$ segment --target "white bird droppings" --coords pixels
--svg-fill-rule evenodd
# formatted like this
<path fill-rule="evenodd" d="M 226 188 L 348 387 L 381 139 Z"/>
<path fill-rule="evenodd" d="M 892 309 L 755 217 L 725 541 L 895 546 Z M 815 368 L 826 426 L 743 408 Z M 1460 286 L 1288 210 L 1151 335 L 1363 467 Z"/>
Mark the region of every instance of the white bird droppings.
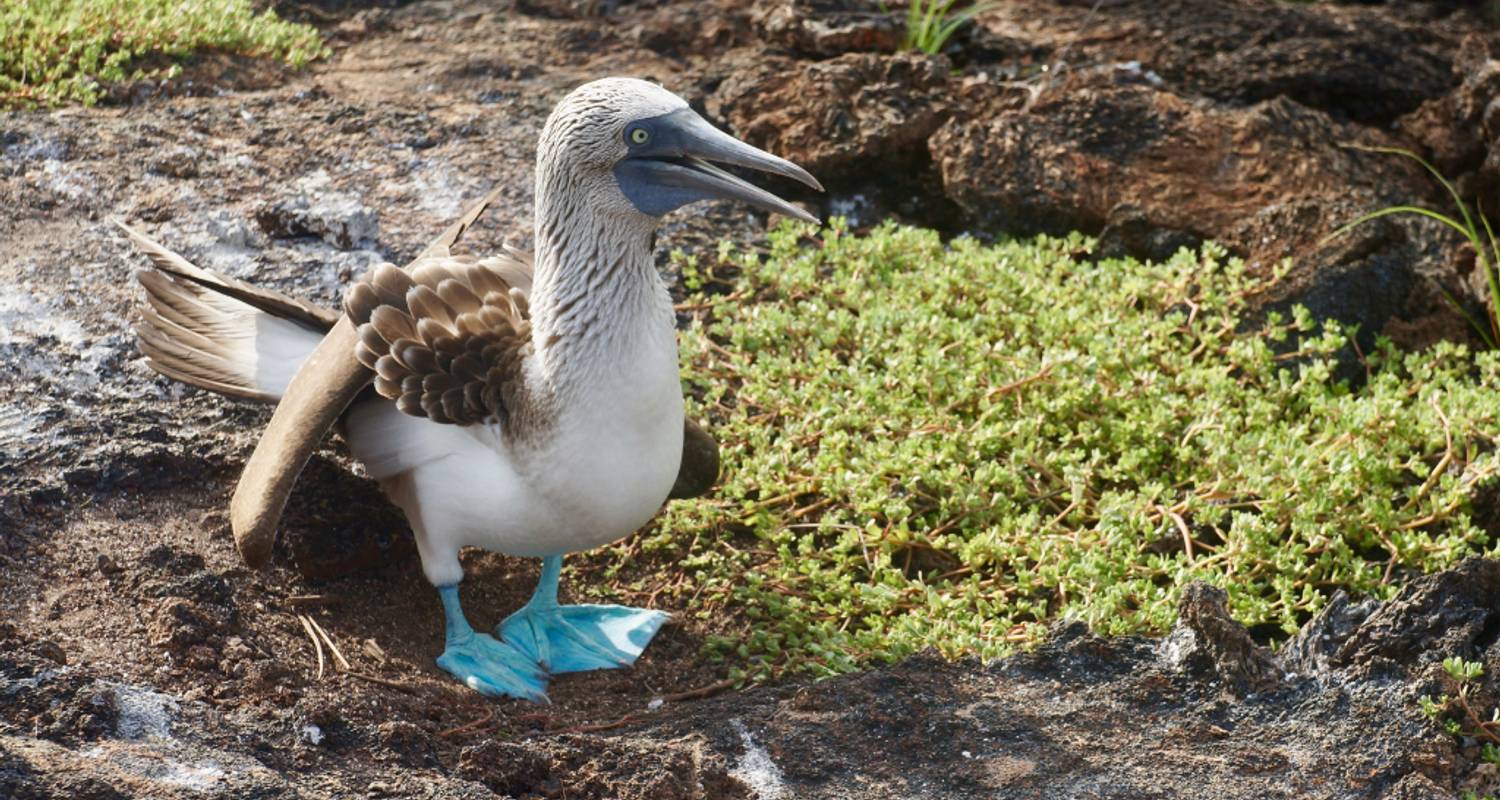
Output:
<path fill-rule="evenodd" d="M 730 773 L 749 787 L 758 800 L 780 800 L 789 796 L 783 773 L 773 761 L 765 748 L 758 744 L 742 721 L 738 717 L 730 720 L 732 726 L 741 738 L 745 751 L 739 762 Z"/>
<path fill-rule="evenodd" d="M 117 712 L 116 736 L 123 739 L 138 739 L 146 737 L 169 738 L 171 734 L 171 723 L 179 708 L 177 699 L 142 687 L 119 684 L 113 687 Z"/>
<path fill-rule="evenodd" d="M 226 773 L 215 764 L 211 763 L 192 765 L 169 760 L 165 765 L 167 770 L 157 778 L 164 785 L 181 787 L 196 792 L 208 792 L 219 786 L 226 777 Z"/>

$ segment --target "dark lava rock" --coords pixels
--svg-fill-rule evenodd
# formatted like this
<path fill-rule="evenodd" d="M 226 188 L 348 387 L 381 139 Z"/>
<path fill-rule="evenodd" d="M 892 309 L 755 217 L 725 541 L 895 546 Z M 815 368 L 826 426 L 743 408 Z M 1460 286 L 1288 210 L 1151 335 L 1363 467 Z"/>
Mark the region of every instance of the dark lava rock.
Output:
<path fill-rule="evenodd" d="M 896 52 L 902 44 L 905 34 L 905 20 L 885 8 L 884 4 L 867 0 L 763 0 L 756 4 L 753 14 L 754 23 L 763 40 L 773 46 L 801 56 L 825 58 L 852 52 Z"/>
<path fill-rule="evenodd" d="M 17 800 L 39 800 L 42 796 L 32 777 L 28 764 L 18 757 L 7 752 L 4 748 L 0 748 L 0 796 Z"/>
<path fill-rule="evenodd" d="M 621 6 L 627 4 L 631 0 L 515 0 L 513 6 L 515 10 L 523 13 L 555 19 L 582 19 L 610 15 L 619 10 Z"/>
<path fill-rule="evenodd" d="M 1284 645 L 1278 657 L 1286 671 L 1329 681 L 1390 683 L 1409 680 L 1420 687 L 1434 672 L 1435 665 L 1452 656 L 1487 663 L 1484 694 L 1492 694 L 1500 685 L 1493 673 L 1500 660 L 1500 601 L 1500 561 L 1472 557 L 1449 570 L 1411 580 L 1392 601 L 1383 604 L 1373 600 L 1356 602 L 1339 592 L 1299 633 Z"/>
<path fill-rule="evenodd" d="M 1484 38 L 1474 35 L 1465 39 L 1456 59 L 1455 72 L 1462 77 L 1462 83 L 1447 95 L 1430 101 L 1400 121 L 1401 128 L 1423 144 L 1436 167 L 1457 184 L 1462 194 L 1477 202 L 1493 216 L 1500 208 L 1500 59 L 1493 58 L 1491 47 Z"/>
<path fill-rule="evenodd" d="M 776 687 L 703 701 L 687 716 L 669 716 L 612 734 L 588 736 L 596 743 L 636 740 L 635 730 L 670 736 L 706 735 L 714 752 L 744 759 L 757 750 L 772 759 L 788 796 L 812 798 L 876 797 L 1015 798 L 1099 797 L 1122 798 L 1412 798 L 1454 797 L 1460 782 L 1482 780 L 1477 753 L 1469 756 L 1421 714 L 1415 698 L 1430 687 L 1422 673 L 1443 657 L 1495 649 L 1487 621 L 1494 612 L 1500 562 L 1477 560 L 1415 582 L 1391 603 L 1334 601 L 1274 658 L 1225 612 L 1223 591 L 1197 583 L 1184 593 L 1179 630 L 1166 640 L 1096 636 L 1080 623 L 1058 623 L 1040 649 L 984 665 L 919 655 L 891 667 L 808 685 Z M 525 755 L 478 747 L 470 763 L 525 764 Z M 1377 674 L 1368 668 L 1394 660 L 1410 668 Z M 850 775 L 882 791 L 867 794 L 850 788 Z M 1475 697 L 1489 697 L 1495 677 Z"/>
<path fill-rule="evenodd" d="M 1138 257 L 1158 261 L 1166 260 L 1182 249 L 1197 249 L 1205 242 L 1200 234 L 1156 224 L 1145 208 L 1126 202 L 1112 208 L 1106 222 L 1099 234 L 1098 255 L 1102 258 Z"/>
<path fill-rule="evenodd" d="M 313 236 L 343 250 L 373 246 L 379 234 L 378 215 L 354 196 L 327 188 L 318 181 L 312 181 L 306 191 L 293 197 L 260 205 L 254 212 L 256 222 L 265 233 L 273 237 L 283 238 Z"/>
<path fill-rule="evenodd" d="M 7 721 L 37 736 L 56 741 L 90 741 L 107 734 L 114 729 L 118 715 L 113 694 L 92 679 L 68 670 L 58 669 L 58 663 L 38 652 L 36 647 L 10 640 L 7 644 L 8 653 L 0 656 L 0 707 L 6 710 L 0 718 L 0 733 L 5 733 Z M 6 749 L 0 745 L 0 755 Z"/>
<path fill-rule="evenodd" d="M 634 39 L 642 45 L 656 52 L 673 57 L 704 56 L 719 53 L 750 42 L 753 33 L 749 13 L 742 2 L 735 0 L 703 0 L 703 2 L 665 4 L 653 10 L 638 23 L 633 31 Z"/>
<path fill-rule="evenodd" d="M 1360 354 L 1374 351 L 1378 334 L 1414 303 L 1412 299 L 1420 279 L 1415 266 L 1422 261 L 1421 247 L 1430 246 L 1439 230 L 1397 224 L 1389 218 L 1371 221 L 1329 241 L 1326 236 L 1340 224 L 1358 217 L 1369 207 L 1344 198 L 1330 197 L 1276 203 L 1236 225 L 1225 237 L 1247 249 L 1261 243 L 1260 252 L 1277 252 L 1276 247 L 1301 248 L 1284 256 L 1296 259 L 1291 273 L 1252 297 L 1258 312 L 1248 323 L 1258 325 L 1267 313 L 1276 312 L 1289 319 L 1294 306 L 1303 306 L 1317 319 L 1359 326 L 1353 342 L 1335 353 L 1338 364 L 1333 378 L 1359 384 L 1366 372 Z M 1300 335 L 1281 342 L 1277 349 L 1287 353 L 1300 346 Z"/>
<path fill-rule="evenodd" d="M 501 796 L 521 796 L 548 782 L 552 772 L 552 760 L 544 754 L 517 743 L 490 740 L 465 748 L 461 754 L 457 770 L 459 775 L 482 783 Z"/>
<path fill-rule="evenodd" d="M 801 62 L 756 54 L 728 77 L 706 103 L 709 113 L 723 120 L 736 135 L 802 165 L 825 182 L 917 168 L 926 158 L 924 142 L 939 126 L 947 113 L 948 65 L 946 59 L 915 54 L 886 55 L 851 53 L 823 62 Z"/>
<path fill-rule="evenodd" d="M 387 501 L 375 482 L 352 474 L 347 466 L 326 455 L 320 455 L 311 460 L 301 476 L 289 502 L 279 545 L 289 551 L 298 570 L 306 579 L 321 581 L 335 579 L 361 570 L 379 567 L 412 559 L 416 555 L 415 541 L 401 512 Z"/>
<path fill-rule="evenodd" d="M 1293 675 L 1329 674 L 1334 668 L 1332 661 L 1334 654 L 1381 605 L 1377 600 L 1367 599 L 1356 601 L 1340 590 L 1331 598 L 1322 610 L 1291 639 L 1284 643 L 1278 655 L 1283 668 Z"/>
<path fill-rule="evenodd" d="M 1442 787 L 1427 776 L 1419 774 L 1413 774 L 1403 778 L 1387 793 L 1382 796 L 1383 800 L 1451 800 L 1454 796 L 1453 792 Z"/>
<path fill-rule="evenodd" d="M 1331 194 L 1369 193 L 1409 174 L 1405 169 L 1342 150 L 1337 143 L 1358 138 L 1364 131 L 1282 99 L 1239 110 L 1203 106 L 1149 86 L 1079 83 L 1045 96 L 1029 108 L 974 114 L 948 121 L 930 141 L 947 193 L 983 227 L 1023 234 L 1080 230 L 1098 232 L 1118 216 L 1121 222 L 1144 214 L 1151 224 L 1205 238 L 1218 238 L 1238 222 L 1276 203 Z M 1285 242 L 1274 242 L 1273 253 L 1291 250 Z"/>
<path fill-rule="evenodd" d="M 238 663 L 244 665 L 236 671 L 241 671 L 246 685 L 258 691 L 269 691 L 292 680 L 298 674 L 281 659 L 264 659 L 256 661 L 245 660 Z"/>
<path fill-rule="evenodd" d="M 207 572 L 198 572 L 184 577 L 159 583 L 147 589 L 147 595 L 155 597 L 177 597 L 186 598 L 202 604 L 219 607 L 227 613 L 232 610 L 233 586 L 222 576 Z"/>
<path fill-rule="evenodd" d="M 337 700 L 304 698 L 297 702 L 293 710 L 294 725 L 298 732 L 300 745 L 339 750 L 351 744 L 352 730 Z"/>
<path fill-rule="evenodd" d="M 1227 593 L 1222 589 L 1198 581 L 1186 586 L 1178 606 L 1179 623 L 1160 645 L 1163 656 L 1172 666 L 1217 676 L 1228 682 L 1240 693 L 1269 690 L 1279 686 L 1282 678 L 1281 671 L 1270 651 L 1256 644 L 1244 627 L 1230 617 L 1227 607 Z"/>
<path fill-rule="evenodd" d="M 1048 19 L 1047 34 L 1056 37 L 1060 57 L 1073 66 L 1137 61 L 1142 69 L 1159 76 L 1167 89 L 1184 96 L 1207 98 L 1223 105 L 1249 105 L 1282 97 L 1344 119 L 1373 124 L 1384 124 L 1447 92 L 1456 81 L 1442 36 L 1419 23 L 1405 23 L 1380 9 L 1261 0 L 1127 0 L 1103 3 L 1091 14 L 1091 3 L 1057 3 L 1044 0 L 1025 0 L 1009 13 Z"/>
<path fill-rule="evenodd" d="M 1369 18 L 1339 19 L 1307 7 L 1272 0 L 1226 3 L 1219 0 L 1181 0 L 1150 3 L 1149 18 L 1155 21 L 1174 20 L 1173 47 L 1166 48 L 1152 67 L 1170 83 L 1197 94 L 1228 102 L 1251 103 L 1278 97 L 1289 98 L 1307 106 L 1339 113 L 1351 119 L 1375 123 L 1389 121 L 1448 89 L 1454 78 L 1447 61 L 1426 47 L 1434 40 L 1416 31 Z"/>
<path fill-rule="evenodd" d="M 40 640 L 30 644 L 32 652 L 58 665 L 64 666 L 68 665 L 68 658 L 62 647 L 55 642 Z"/>
<path fill-rule="evenodd" d="M 288 85 L 213 97 L 144 98 L 138 106 L 7 115 L 0 137 L 0 277 L 13 304 L 0 352 L 0 602 L 0 797 L 562 796 L 587 800 L 774 796 L 833 800 L 1043 798 L 1431 798 L 1494 790 L 1472 744 L 1453 740 L 1420 714 L 1417 697 L 1444 689 L 1440 658 L 1462 654 L 1487 666 L 1473 697 L 1489 712 L 1500 688 L 1490 564 L 1428 579 L 1389 604 L 1337 599 L 1276 657 L 1283 679 L 1206 589 L 1185 598 L 1180 664 L 1165 659 L 1157 638 L 1095 636 L 1081 622 L 1059 623 L 1039 648 L 987 664 L 925 656 L 820 682 L 791 675 L 699 700 L 680 699 L 715 678 L 696 654 L 716 624 L 689 619 L 665 633 L 632 671 L 559 677 L 548 709 L 476 698 L 434 667 L 441 621 L 400 519 L 341 455 L 314 461 L 289 509 L 283 549 L 305 573 L 344 578 L 315 589 L 282 558 L 270 572 L 250 575 L 203 512 L 221 509 L 269 411 L 178 388 L 144 368 L 126 330 L 140 294 L 120 277 L 141 264 L 105 219 L 143 220 L 204 265 L 330 304 L 376 253 L 338 251 L 375 244 L 412 256 L 471 198 L 499 185 L 507 194 L 470 242 L 480 253 L 530 231 L 532 144 L 553 104 L 571 87 L 607 71 L 655 78 L 759 144 L 807 163 L 840 200 L 894 185 L 946 232 L 1028 232 L 1076 224 L 1103 235 L 1102 250 L 1154 257 L 1213 238 L 1266 269 L 1289 254 L 1300 264 L 1262 303 L 1299 296 L 1375 328 L 1396 307 L 1414 265 L 1448 253 L 1398 220 L 1319 244 L 1336 225 L 1387 202 L 1441 202 L 1426 175 L 1399 160 L 1337 149 L 1340 139 L 1423 147 L 1475 176 L 1493 153 L 1492 83 L 1454 68 L 1456 4 L 1281 3 L 1270 0 L 1008 0 L 954 37 L 944 57 L 892 55 L 886 23 L 833 24 L 854 2 L 640 0 L 616 4 L 531 0 L 514 13 L 491 2 L 394 3 L 369 25 L 352 20 L 334 58 L 273 76 Z M 764 222 L 739 205 L 673 215 L 662 241 L 711 259 L 721 236 L 760 244 Z M 526 599 L 530 564 L 473 553 L 468 609 L 488 627 Z M 316 676 L 314 655 L 284 600 L 309 591 L 342 597 L 322 612 L 357 671 Z M 900 205 L 879 197 L 862 206 L 874 221 Z M 1424 130 L 1407 113 L 1426 100 L 1436 120 Z M 803 19 L 751 15 L 791 7 L 809 12 Z M 484 729 L 432 735 L 484 717 Z M 377 575 L 347 575 L 360 564 L 389 566 Z M 337 18 L 350 3 L 313 3 Z M 100 552 L 123 570 L 94 569 Z"/>
<path fill-rule="evenodd" d="M 1364 607 L 1351 608 L 1347 603 L 1332 603 L 1287 646 L 1287 657 L 1304 669 L 1318 666 L 1321 659 L 1332 669 L 1346 671 L 1355 679 L 1370 680 L 1409 677 L 1451 656 L 1475 660 L 1493 649 L 1500 630 L 1500 561 L 1473 557 L 1442 573 L 1416 578 L 1406 584 L 1395 599 L 1368 613 L 1351 630 L 1351 623 L 1364 612 Z"/>
<path fill-rule="evenodd" d="M 180 712 L 176 699 L 138 686 L 91 678 L 76 671 L 64 672 L 38 668 L 36 662 L 0 656 L 0 797 L 9 798 L 224 798 L 278 798 L 291 796 L 284 780 L 252 758 L 207 746 L 196 737 L 195 726 L 175 726 L 169 723 Z"/>
<path fill-rule="evenodd" d="M 175 178 L 192 178 L 198 174 L 198 163 L 202 157 L 201 153 L 192 147 L 178 146 L 165 150 L 150 160 L 148 168 L 151 172 Z"/>
<path fill-rule="evenodd" d="M 202 557 L 194 553 L 181 551 L 168 544 L 164 543 L 152 547 L 141 558 L 142 565 L 164 571 L 172 575 L 183 576 L 195 573 L 204 569 L 205 563 Z"/>

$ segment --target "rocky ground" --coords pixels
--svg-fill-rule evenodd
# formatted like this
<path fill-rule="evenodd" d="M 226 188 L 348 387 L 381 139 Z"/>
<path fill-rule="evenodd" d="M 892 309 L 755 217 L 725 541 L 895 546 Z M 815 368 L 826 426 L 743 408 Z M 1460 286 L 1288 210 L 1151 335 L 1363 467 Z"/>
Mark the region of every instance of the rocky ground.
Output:
<path fill-rule="evenodd" d="M 1431 226 L 1381 222 L 1325 244 L 1337 224 L 1384 203 L 1442 203 L 1433 182 L 1401 160 L 1339 148 L 1341 142 L 1409 146 L 1429 155 L 1468 197 L 1500 209 L 1500 45 L 1492 3 L 1298 3 L 1263 0 L 1007 0 L 935 57 L 895 53 L 901 30 L 872 3 L 832 0 L 487 3 L 432 0 L 367 8 L 336 2 L 281 7 L 325 28 L 336 55 L 297 75 L 254 60 L 204 57 L 173 85 L 124 87 L 103 108 L 0 115 L 0 661 L 0 797 L 425 797 L 710 798 L 1224 797 L 1435 798 L 1500 790 L 1476 743 L 1443 735 L 1418 712 L 1418 697 L 1447 690 L 1439 661 L 1458 654 L 1500 671 L 1500 565 L 1479 561 L 1412 583 L 1392 603 L 1338 602 L 1272 656 L 1223 613 L 1210 588 L 1188 593 L 1181 627 L 1163 640 L 1100 639 L 1064 624 L 1041 650 L 988 665 L 918 659 L 858 676 L 733 690 L 697 652 L 705 634 L 738 622 L 679 615 L 634 671 L 560 679 L 547 708 L 483 701 L 435 670 L 441 621 L 401 520 L 330 444 L 303 476 L 272 570 L 250 573 L 231 549 L 223 509 L 267 410 L 184 390 L 153 376 L 139 361 L 128 327 L 138 295 L 127 276 L 141 261 L 107 223 L 114 216 L 136 223 L 205 266 L 331 303 L 370 262 L 411 256 L 471 199 L 502 185 L 505 198 L 470 240 L 476 250 L 528 239 L 531 147 L 548 110 L 574 84 L 609 73 L 658 79 L 737 135 L 807 165 L 831 191 L 802 201 L 865 225 L 891 217 L 978 236 L 1081 230 L 1100 235 L 1104 253 L 1154 256 L 1214 238 L 1269 272 L 1284 257 L 1296 266 L 1262 298 L 1267 309 L 1295 302 L 1412 345 L 1469 335 L 1440 292 L 1477 299 L 1471 254 Z M 478 553 L 467 561 L 466 599 L 476 619 L 499 618 L 530 590 L 534 564 Z M 767 221 L 734 207 L 713 207 L 669 220 L 661 243 L 709 253 L 721 237 L 754 245 Z M 352 666 L 319 668 L 300 614 L 319 622 Z M 1497 684 L 1485 683 L 1475 701 L 1494 706 Z"/>

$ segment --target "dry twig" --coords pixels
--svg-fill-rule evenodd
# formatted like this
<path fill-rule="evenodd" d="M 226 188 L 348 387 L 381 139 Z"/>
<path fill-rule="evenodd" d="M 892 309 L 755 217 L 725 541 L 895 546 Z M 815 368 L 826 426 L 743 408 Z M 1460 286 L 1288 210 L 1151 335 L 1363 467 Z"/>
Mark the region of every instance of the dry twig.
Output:
<path fill-rule="evenodd" d="M 306 619 L 313 629 L 322 639 L 327 645 L 331 652 L 341 671 L 349 671 L 351 668 L 350 664 L 340 651 L 329 635 L 316 620 L 309 616 Z"/>
<path fill-rule="evenodd" d="M 286 602 L 290 605 L 299 607 L 306 606 L 321 606 L 341 604 L 345 599 L 335 595 L 293 595 L 286 598 Z"/>
<path fill-rule="evenodd" d="M 494 709 L 490 708 L 483 717 L 456 727 L 441 732 L 437 734 L 440 737 L 447 737 L 472 730 L 481 729 L 491 721 L 494 717 Z"/>
<path fill-rule="evenodd" d="M 322 645 L 312 626 L 310 619 L 306 615 L 298 614 L 297 618 L 302 625 L 305 632 L 312 641 L 314 645 L 317 659 L 317 679 L 322 680 L 325 670 L 325 660 Z"/>
<path fill-rule="evenodd" d="M 734 679 L 727 678 L 720 681 L 701 687 L 662 696 L 658 698 L 664 702 L 675 702 L 702 698 L 707 697 L 734 686 Z"/>

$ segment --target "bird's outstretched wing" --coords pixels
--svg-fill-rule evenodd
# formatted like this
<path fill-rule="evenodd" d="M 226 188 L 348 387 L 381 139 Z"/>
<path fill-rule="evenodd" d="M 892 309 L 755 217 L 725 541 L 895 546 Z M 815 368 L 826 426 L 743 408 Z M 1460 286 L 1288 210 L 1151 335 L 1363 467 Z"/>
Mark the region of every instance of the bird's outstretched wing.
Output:
<path fill-rule="evenodd" d="M 441 423 L 466 425 L 496 420 L 506 425 L 524 402 L 523 360 L 531 347 L 527 300 L 531 274 L 530 265 L 511 255 L 478 259 L 440 254 L 419 259 L 407 272 L 387 263 L 374 267 L 346 295 L 345 312 L 358 328 L 357 360 L 376 373 L 374 387 L 379 394 L 394 401 L 402 412 Z"/>

